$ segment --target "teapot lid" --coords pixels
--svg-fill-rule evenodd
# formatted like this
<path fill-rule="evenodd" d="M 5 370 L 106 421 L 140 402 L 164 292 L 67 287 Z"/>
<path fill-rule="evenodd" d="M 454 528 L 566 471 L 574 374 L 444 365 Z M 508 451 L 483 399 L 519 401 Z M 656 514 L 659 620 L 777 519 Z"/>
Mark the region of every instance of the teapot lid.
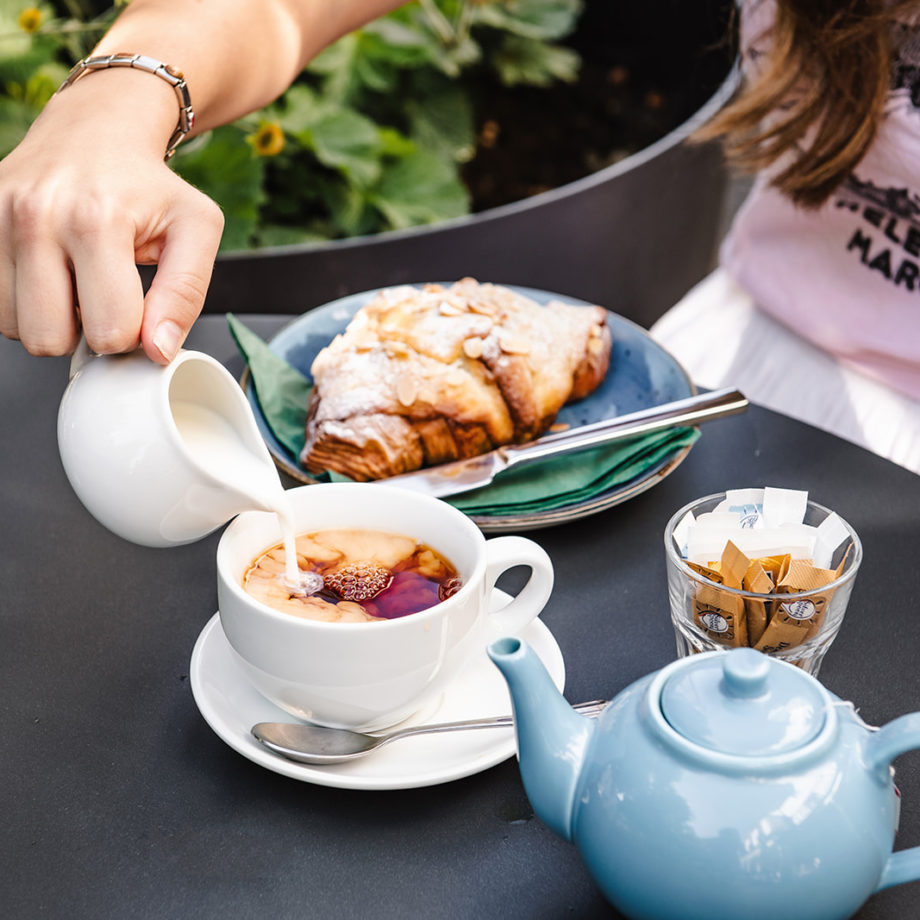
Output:
<path fill-rule="evenodd" d="M 697 745 L 726 754 L 756 756 L 771 756 L 795 751 L 816 737 L 824 725 L 826 717 L 826 696 L 816 680 L 793 666 L 773 659 L 751 648 L 740 648 L 688 660 L 686 667 L 676 669 L 661 688 L 660 703 L 663 716 L 675 731 Z"/>

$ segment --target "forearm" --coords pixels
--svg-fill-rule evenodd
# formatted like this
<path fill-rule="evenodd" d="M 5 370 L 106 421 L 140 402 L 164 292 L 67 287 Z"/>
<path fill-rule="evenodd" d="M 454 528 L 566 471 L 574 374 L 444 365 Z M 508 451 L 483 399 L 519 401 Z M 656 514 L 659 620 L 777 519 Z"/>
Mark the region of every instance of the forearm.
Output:
<path fill-rule="evenodd" d="M 196 116 L 196 133 L 229 121 L 265 105 L 282 93 L 309 60 L 342 35 L 399 6 L 404 0 L 133 0 L 99 43 L 94 53 L 132 52 L 144 54 L 170 64 L 186 76 Z"/>

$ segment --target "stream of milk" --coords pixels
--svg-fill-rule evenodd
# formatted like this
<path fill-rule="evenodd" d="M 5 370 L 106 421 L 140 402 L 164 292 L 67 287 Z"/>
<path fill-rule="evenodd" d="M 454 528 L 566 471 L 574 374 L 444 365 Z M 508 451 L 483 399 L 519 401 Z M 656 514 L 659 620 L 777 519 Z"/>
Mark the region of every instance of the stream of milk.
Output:
<path fill-rule="evenodd" d="M 260 457 L 247 447 L 240 434 L 230 421 L 214 410 L 193 402 L 172 400 L 171 411 L 179 432 L 189 452 L 201 466 L 232 489 L 251 500 L 251 509 L 272 511 L 278 516 L 286 558 L 285 583 L 290 589 L 302 589 L 302 579 L 297 560 L 295 525 L 291 503 L 282 485 L 274 464 L 266 457 Z"/>

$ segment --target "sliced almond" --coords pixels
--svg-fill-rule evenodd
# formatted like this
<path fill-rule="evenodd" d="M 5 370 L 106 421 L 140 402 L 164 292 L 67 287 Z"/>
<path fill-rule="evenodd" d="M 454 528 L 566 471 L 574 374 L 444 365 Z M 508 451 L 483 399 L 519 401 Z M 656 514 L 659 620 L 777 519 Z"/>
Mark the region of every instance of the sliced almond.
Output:
<path fill-rule="evenodd" d="M 373 335 L 369 334 L 356 337 L 355 343 L 355 347 L 358 352 L 365 352 L 374 348 L 379 343 Z"/>
<path fill-rule="evenodd" d="M 410 407 L 415 403 L 419 388 L 418 383 L 414 378 L 407 375 L 402 375 L 398 380 L 396 386 L 396 394 L 399 401 L 404 407 Z"/>
<path fill-rule="evenodd" d="M 587 345 L 588 350 L 590 353 L 595 355 L 601 353 L 604 349 L 604 342 L 602 338 L 599 337 L 595 338 L 590 338 Z"/>
<path fill-rule="evenodd" d="M 445 300 L 442 300 L 439 305 L 438 309 L 441 316 L 457 316 L 462 315 L 464 311 L 456 305 Z"/>
<path fill-rule="evenodd" d="M 518 355 L 525 355 L 530 353 L 530 344 L 524 339 L 505 334 L 499 336 L 499 343 L 501 350 L 507 354 Z"/>
<path fill-rule="evenodd" d="M 389 354 L 398 357 L 406 357 L 409 353 L 409 347 L 404 343 L 398 340 L 386 341 L 386 347 Z"/>
<path fill-rule="evenodd" d="M 469 303 L 469 308 L 471 312 L 484 315 L 494 316 L 497 311 L 495 306 L 487 302 L 479 300 L 471 300 Z"/>
<path fill-rule="evenodd" d="M 463 341 L 463 349 L 464 353 L 468 358 L 477 359 L 481 357 L 483 352 L 483 340 L 478 337 L 471 337 Z"/>

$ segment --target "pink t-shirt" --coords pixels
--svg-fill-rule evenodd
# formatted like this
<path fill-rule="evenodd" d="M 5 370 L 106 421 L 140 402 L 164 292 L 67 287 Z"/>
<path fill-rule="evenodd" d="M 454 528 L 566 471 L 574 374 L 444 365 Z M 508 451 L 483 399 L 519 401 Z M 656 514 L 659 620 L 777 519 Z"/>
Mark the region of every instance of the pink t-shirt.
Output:
<path fill-rule="evenodd" d="M 829 201 L 817 211 L 796 208 L 789 200 L 758 179 L 735 220 L 721 250 L 721 263 L 764 311 L 845 362 L 920 401 L 920 25 L 894 27 L 898 59 L 893 69 L 888 103 L 878 135 L 869 152 Z M 757 0 L 746 6 L 742 27 L 745 66 L 756 67 L 764 14 L 771 15 L 770 0 Z"/>

